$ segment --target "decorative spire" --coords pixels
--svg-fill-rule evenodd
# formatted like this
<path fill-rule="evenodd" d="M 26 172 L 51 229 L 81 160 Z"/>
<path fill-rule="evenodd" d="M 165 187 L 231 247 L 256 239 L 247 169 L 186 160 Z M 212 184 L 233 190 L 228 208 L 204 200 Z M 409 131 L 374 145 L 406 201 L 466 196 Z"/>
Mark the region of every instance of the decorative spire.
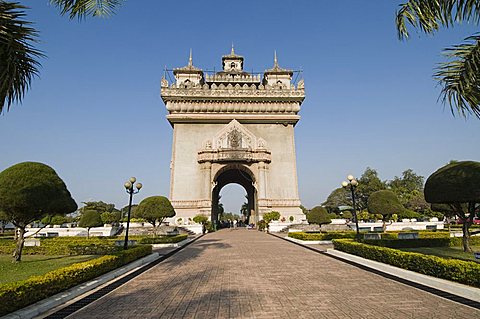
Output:
<path fill-rule="evenodd" d="M 189 58 L 188 66 L 191 67 L 193 66 L 192 53 L 192 49 L 190 49 L 190 53 Z"/>
<path fill-rule="evenodd" d="M 232 57 L 234 55 L 235 55 L 234 49 L 234 45 L 232 41 L 231 52 Z"/>
<path fill-rule="evenodd" d="M 276 50 L 274 50 L 274 68 L 279 68 L 278 63 Z"/>

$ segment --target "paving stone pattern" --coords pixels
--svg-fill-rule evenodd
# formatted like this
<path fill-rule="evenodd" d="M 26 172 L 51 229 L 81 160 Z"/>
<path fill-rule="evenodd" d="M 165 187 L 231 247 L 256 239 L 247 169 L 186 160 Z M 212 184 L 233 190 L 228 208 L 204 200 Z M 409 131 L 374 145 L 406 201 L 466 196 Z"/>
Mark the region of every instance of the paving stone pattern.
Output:
<path fill-rule="evenodd" d="M 69 317 L 75 318 L 403 318 L 480 318 L 480 311 L 382 277 L 263 233 L 240 229 L 236 230 L 225 230 L 206 235 L 180 252 Z"/>

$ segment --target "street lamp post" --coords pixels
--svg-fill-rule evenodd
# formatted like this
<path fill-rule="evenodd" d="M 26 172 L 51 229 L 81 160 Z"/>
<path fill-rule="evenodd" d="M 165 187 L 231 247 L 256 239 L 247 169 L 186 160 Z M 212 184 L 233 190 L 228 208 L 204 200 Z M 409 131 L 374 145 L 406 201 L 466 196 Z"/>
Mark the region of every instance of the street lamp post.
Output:
<path fill-rule="evenodd" d="M 353 175 L 349 175 L 347 176 L 348 182 L 343 180 L 342 185 L 345 189 L 352 191 L 351 192 L 353 208 L 353 215 L 356 227 L 356 235 L 357 239 L 359 238 L 359 234 L 358 219 L 356 211 L 355 190 L 355 189 L 358 185 L 358 181 L 355 179 Z"/>
<path fill-rule="evenodd" d="M 140 183 L 136 183 L 134 188 L 134 183 L 136 182 L 136 178 L 135 177 L 131 177 L 128 181 L 124 183 L 124 188 L 125 186 L 126 191 L 129 195 L 129 202 L 127 218 L 127 224 L 125 238 L 124 245 L 124 249 L 125 251 L 128 247 L 128 239 L 129 227 L 131 212 L 132 203 L 133 195 L 139 192 L 143 185 Z"/>

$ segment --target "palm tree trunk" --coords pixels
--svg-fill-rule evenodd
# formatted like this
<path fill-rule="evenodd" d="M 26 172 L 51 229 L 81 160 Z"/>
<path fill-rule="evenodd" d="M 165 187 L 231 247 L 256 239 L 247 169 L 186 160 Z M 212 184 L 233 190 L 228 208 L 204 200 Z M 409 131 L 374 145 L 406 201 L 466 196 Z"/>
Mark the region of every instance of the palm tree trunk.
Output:
<path fill-rule="evenodd" d="M 24 241 L 25 227 L 18 227 L 18 232 L 19 230 L 18 237 L 16 247 L 16 248 L 13 255 L 14 262 L 20 262 L 24 245 Z"/>

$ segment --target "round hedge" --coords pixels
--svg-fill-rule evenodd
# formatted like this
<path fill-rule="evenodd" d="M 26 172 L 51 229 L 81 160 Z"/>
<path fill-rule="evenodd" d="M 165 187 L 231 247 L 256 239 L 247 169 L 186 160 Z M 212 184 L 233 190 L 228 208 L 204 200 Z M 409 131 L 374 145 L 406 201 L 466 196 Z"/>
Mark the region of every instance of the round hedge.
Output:
<path fill-rule="evenodd" d="M 164 218 L 173 217 L 175 216 L 175 211 L 169 199 L 163 196 L 153 196 L 145 198 L 141 201 L 137 208 L 135 213 L 137 217 L 142 218 L 148 221 L 153 224 L 158 221 L 161 222 Z"/>
<path fill-rule="evenodd" d="M 327 210 L 323 207 L 321 206 L 317 206 L 310 210 L 310 211 L 307 215 L 307 221 L 311 224 L 319 224 L 317 225 L 327 224 L 331 223 L 331 220 Z"/>
<path fill-rule="evenodd" d="M 449 164 L 439 169 L 429 176 L 425 185 L 424 192 L 426 201 L 430 203 L 451 203 L 458 202 L 462 203 L 471 202 L 480 202 L 480 162 L 470 161 L 462 161 Z"/>
<path fill-rule="evenodd" d="M 379 214 L 383 216 L 390 216 L 395 213 L 397 214 L 402 213 L 405 209 L 398 199 L 394 192 L 387 190 L 381 190 L 372 193 L 369 197 L 367 204 L 369 212 L 373 214 Z"/>
<path fill-rule="evenodd" d="M 14 165 L 0 172 L 0 210 L 4 212 L 12 220 L 19 224 L 27 224 L 48 214 L 53 215 L 64 215 L 72 212 L 77 209 L 77 205 L 73 199 L 65 184 L 62 180 L 52 168 L 42 163 L 34 162 L 23 162 Z"/>

